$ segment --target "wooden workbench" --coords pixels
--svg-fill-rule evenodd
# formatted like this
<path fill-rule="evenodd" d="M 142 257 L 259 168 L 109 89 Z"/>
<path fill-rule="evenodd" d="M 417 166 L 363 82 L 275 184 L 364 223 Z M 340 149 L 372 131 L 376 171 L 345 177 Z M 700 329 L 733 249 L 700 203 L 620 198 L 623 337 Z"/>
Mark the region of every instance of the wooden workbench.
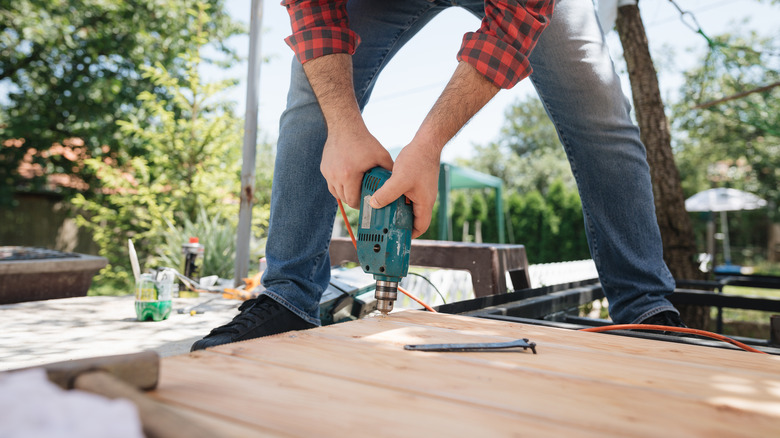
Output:
<path fill-rule="evenodd" d="M 337 436 L 458 437 L 534 436 L 553 437 L 591 436 L 704 437 L 780 437 L 780 357 L 745 352 L 448 315 L 409 311 L 379 317 L 248 341 L 163 359 L 160 388 L 151 394 L 210 429 L 218 436 Z M 538 344 L 536 356 L 530 350 L 511 352 L 433 353 L 404 351 L 404 344 L 506 341 L 525 337 Z"/>

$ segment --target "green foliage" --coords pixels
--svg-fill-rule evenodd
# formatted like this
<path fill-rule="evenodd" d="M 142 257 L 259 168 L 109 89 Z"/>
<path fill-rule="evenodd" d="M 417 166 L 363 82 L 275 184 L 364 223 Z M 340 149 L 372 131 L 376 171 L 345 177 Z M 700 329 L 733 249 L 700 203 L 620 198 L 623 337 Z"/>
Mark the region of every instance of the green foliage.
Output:
<path fill-rule="evenodd" d="M 433 206 L 432 215 L 432 219 L 428 229 L 418 239 L 434 240 L 438 240 L 439 236 L 439 225 L 438 220 L 439 204 L 438 199 Z"/>
<path fill-rule="evenodd" d="M 461 160 L 458 164 L 501 178 L 507 194 L 505 208 L 508 213 L 508 241 L 525 245 L 529 260 L 538 263 L 584 259 L 589 257 L 580 201 L 569 165 L 553 124 L 549 119 L 541 102 L 536 97 L 528 97 L 513 104 L 506 112 L 506 120 L 499 139 L 484 146 L 475 145 L 475 156 L 468 160 Z M 482 234 L 484 242 L 498 242 L 497 221 L 495 215 L 495 194 L 470 191 L 472 212 L 467 219 L 473 223 L 478 217 L 482 222 Z M 460 240 L 463 221 L 453 205 L 453 240 Z"/>
<path fill-rule="evenodd" d="M 452 210 L 451 217 L 453 240 L 456 241 L 463 241 L 463 225 L 468 219 L 469 213 L 468 202 L 466 194 L 462 191 L 455 191 L 452 195 Z"/>
<path fill-rule="evenodd" d="M 172 261 L 181 247 L 172 236 L 174 232 L 206 230 L 205 239 L 215 238 L 212 255 L 220 257 L 226 245 L 226 236 L 236 225 L 226 218 L 236 218 L 238 210 L 237 194 L 240 190 L 240 147 L 242 136 L 241 122 L 221 99 L 221 93 L 233 82 L 202 83 L 198 70 L 201 60 L 196 47 L 178 57 L 186 77 L 178 79 L 160 63 L 142 67 L 143 77 L 154 86 L 155 92 L 142 91 L 138 98 L 142 105 L 118 123 L 122 134 L 135 145 L 132 149 L 120 148 L 104 159 L 92 158 L 85 161 L 101 182 L 100 191 L 93 196 L 77 195 L 73 203 L 84 211 L 78 222 L 92 232 L 101 254 L 109 259 L 109 267 L 103 271 L 104 278 L 122 281 L 129 278 L 126 247 L 127 238 L 132 238 L 139 254 L 147 255 L 146 266 L 153 267 Z M 203 44 L 209 38 L 208 18 L 202 5 L 197 11 L 190 12 L 198 18 L 194 21 L 196 40 Z M 267 216 L 267 202 L 255 206 L 256 233 L 262 234 Z M 213 224 L 214 218 L 225 223 L 221 228 Z M 265 179 L 271 172 L 265 170 L 257 173 Z M 220 266 L 219 273 L 226 273 Z"/>
<path fill-rule="evenodd" d="M 205 248 L 199 276 L 217 275 L 221 278 L 232 278 L 234 274 L 236 247 L 236 237 L 237 229 L 235 221 L 220 212 L 210 214 L 202 207 L 198 213 L 196 220 L 184 219 L 178 227 L 168 222 L 168 229 L 162 234 L 163 245 L 157 249 L 157 266 L 149 267 L 172 267 L 184 273 L 184 256 L 182 252 L 182 245 L 188 242 L 190 237 L 199 237 L 199 243 Z M 258 260 L 262 255 L 262 250 L 264 246 L 260 240 L 253 238 L 251 248 L 251 260 Z"/>
<path fill-rule="evenodd" d="M 145 151 L 144 144 L 124 136 L 116 124 L 117 120 L 126 120 L 135 110 L 137 99 L 143 92 L 159 94 L 162 90 L 140 66 L 156 66 L 167 71 L 173 79 L 187 76 L 187 63 L 178 54 L 196 51 L 205 43 L 199 34 L 197 14 L 191 13 L 200 5 L 207 6 L 210 20 L 202 23 L 203 33 L 229 63 L 237 57 L 221 43 L 242 30 L 224 11 L 224 0 L 49 0 L 5 0 L 0 7 L 0 78 L 9 94 L 0 97 L 0 140 L 15 139 L 20 146 L 0 148 L 0 203 L 8 203 L 13 190 L 35 190 L 44 188 L 47 177 L 53 173 L 74 175 L 91 186 L 95 181 L 95 166 L 76 166 L 67 155 L 42 153 L 55 144 L 78 138 L 85 156 L 101 159 L 122 148 L 128 152 L 116 158 L 137 156 Z M 26 155 L 44 170 L 30 179 L 20 176 L 17 171 L 20 162 Z"/>
<path fill-rule="evenodd" d="M 550 191 L 545 197 L 538 190 L 522 194 L 516 191 L 508 195 L 504 204 L 510 224 L 509 241 L 525 245 L 530 263 L 543 263 L 585 259 L 590 257 L 584 229 L 583 217 L 579 195 L 575 190 L 567 189 L 561 180 L 552 181 Z M 495 192 L 491 190 L 459 190 L 452 193 L 453 203 L 451 218 L 453 241 L 464 241 L 463 226 L 464 222 L 469 222 L 469 234 L 465 240 L 470 240 L 474 236 L 476 219 L 481 221 L 483 242 L 490 243 L 498 243 L 498 231 L 495 216 Z M 427 239 L 438 239 L 436 232 L 430 229 L 420 238 Z"/>
<path fill-rule="evenodd" d="M 493 190 L 483 190 L 485 202 L 485 217 L 482 221 L 482 234 L 483 242 L 499 242 L 499 237 L 497 223 L 498 225 L 496 214 L 496 192 Z M 505 239 L 508 234 L 505 229 Z"/>
<path fill-rule="evenodd" d="M 485 145 L 474 145 L 475 151 L 473 158 L 462 161 L 458 164 L 501 178 L 504 182 L 507 191 L 518 190 L 522 192 L 538 191 L 546 194 L 551 182 L 558 179 L 562 180 L 567 187 L 573 188 L 575 184 L 568 162 L 553 125 L 549 119 L 541 102 L 536 97 L 530 96 L 524 99 L 516 101 L 506 112 L 506 119 L 498 140 Z"/>
<path fill-rule="evenodd" d="M 468 219 L 470 222 L 474 222 L 479 221 L 484 222 L 487 218 L 487 202 L 484 196 L 474 196 L 471 200 L 470 211 Z"/>
<path fill-rule="evenodd" d="M 674 106 L 673 125 L 678 133 L 674 147 L 685 195 L 690 196 L 699 191 L 713 187 L 732 187 L 754 193 L 770 202 L 770 217 L 780 221 L 780 188 L 778 182 L 780 175 L 780 87 L 739 95 L 778 82 L 780 78 L 780 47 L 775 39 L 763 39 L 752 33 L 747 37 L 725 35 L 715 38 L 716 47 L 702 58 L 701 66 L 686 73 L 686 80 L 681 89 L 682 100 Z M 696 104 L 708 104 L 700 108 L 693 108 Z M 719 103 L 708 105 L 720 99 L 724 100 Z"/>

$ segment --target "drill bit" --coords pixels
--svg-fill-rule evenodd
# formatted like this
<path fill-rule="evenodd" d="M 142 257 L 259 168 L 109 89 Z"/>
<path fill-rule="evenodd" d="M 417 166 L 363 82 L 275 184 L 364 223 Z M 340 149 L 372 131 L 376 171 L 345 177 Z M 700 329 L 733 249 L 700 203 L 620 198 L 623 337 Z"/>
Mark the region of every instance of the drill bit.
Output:
<path fill-rule="evenodd" d="M 397 292 L 398 282 L 377 280 L 376 285 L 375 297 L 377 301 L 377 309 L 385 316 L 392 311 L 394 303 L 397 298 Z"/>

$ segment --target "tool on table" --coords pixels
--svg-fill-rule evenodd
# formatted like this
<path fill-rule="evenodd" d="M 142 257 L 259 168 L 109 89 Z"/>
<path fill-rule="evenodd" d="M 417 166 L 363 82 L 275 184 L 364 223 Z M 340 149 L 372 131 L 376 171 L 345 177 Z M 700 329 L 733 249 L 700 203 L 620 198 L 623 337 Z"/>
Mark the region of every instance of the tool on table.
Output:
<path fill-rule="evenodd" d="M 378 166 L 365 173 L 362 184 L 357 241 L 357 257 L 365 273 L 373 274 L 376 284 L 375 296 L 377 300 L 377 309 L 384 315 L 392 311 L 394 303 L 397 298 L 398 283 L 408 272 L 413 224 L 413 210 L 411 202 L 403 195 L 392 203 L 380 209 L 374 209 L 369 204 L 371 197 L 391 176 L 391 172 Z"/>
<path fill-rule="evenodd" d="M 153 351 L 67 361 L 10 371 L 14 372 L 34 368 L 44 368 L 50 381 L 65 389 L 76 389 L 90 392 L 109 398 L 123 398 L 128 399 L 135 404 L 138 410 L 144 432 L 147 437 L 213 437 L 214 435 L 190 418 L 186 418 L 167 406 L 143 394 L 140 390 L 151 390 L 156 388 L 159 379 L 160 363 L 159 355 Z"/>
<path fill-rule="evenodd" d="M 534 355 L 536 352 L 536 343 L 532 342 L 525 338 L 507 342 L 483 343 L 466 343 L 444 344 L 430 344 L 408 345 L 404 346 L 404 350 L 441 352 L 471 352 L 494 351 L 502 351 L 520 348 L 524 350 L 530 348 Z"/>

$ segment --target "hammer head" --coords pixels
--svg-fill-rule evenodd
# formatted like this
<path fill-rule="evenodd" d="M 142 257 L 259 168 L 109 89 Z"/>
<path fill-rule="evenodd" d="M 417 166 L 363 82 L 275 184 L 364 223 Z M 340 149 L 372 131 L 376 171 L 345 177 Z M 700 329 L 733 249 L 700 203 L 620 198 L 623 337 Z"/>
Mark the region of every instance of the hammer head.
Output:
<path fill-rule="evenodd" d="M 160 363 L 159 355 L 153 351 L 143 351 L 145 352 L 66 361 L 40 366 L 27 368 L 41 368 L 45 370 L 50 381 L 65 389 L 72 389 L 74 380 L 81 374 L 93 371 L 103 371 L 128 384 L 142 390 L 151 390 L 158 386 Z"/>

